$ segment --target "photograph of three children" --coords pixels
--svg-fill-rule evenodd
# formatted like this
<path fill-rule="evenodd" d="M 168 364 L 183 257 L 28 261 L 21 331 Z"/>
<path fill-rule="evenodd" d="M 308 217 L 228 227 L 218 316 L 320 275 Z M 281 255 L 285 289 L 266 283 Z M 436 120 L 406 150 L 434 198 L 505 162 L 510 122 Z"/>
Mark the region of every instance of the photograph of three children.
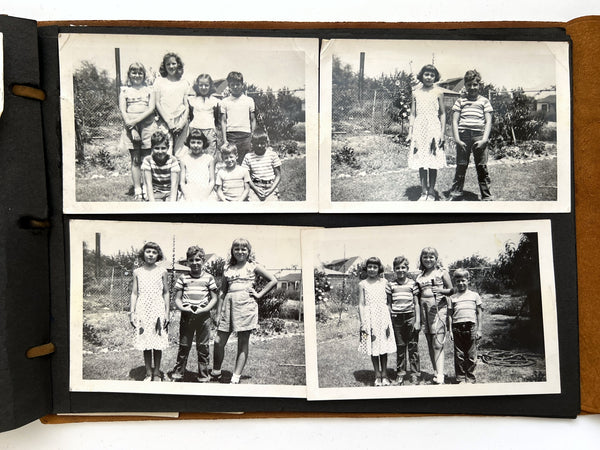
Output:
<path fill-rule="evenodd" d="M 304 229 L 297 227 L 71 220 L 71 390 L 283 397 L 306 397 L 311 400 L 351 398 L 390 398 L 470 395 L 500 395 L 560 392 L 556 311 L 550 225 L 548 221 L 472 223 L 358 228 Z"/>
<path fill-rule="evenodd" d="M 354 39 L 262 38 L 82 34 L 65 32 L 60 39 L 64 182 L 64 209 L 68 212 L 339 212 L 351 210 L 355 212 L 481 212 L 570 211 L 570 95 L 569 46 L 567 42 L 449 40 Z"/>

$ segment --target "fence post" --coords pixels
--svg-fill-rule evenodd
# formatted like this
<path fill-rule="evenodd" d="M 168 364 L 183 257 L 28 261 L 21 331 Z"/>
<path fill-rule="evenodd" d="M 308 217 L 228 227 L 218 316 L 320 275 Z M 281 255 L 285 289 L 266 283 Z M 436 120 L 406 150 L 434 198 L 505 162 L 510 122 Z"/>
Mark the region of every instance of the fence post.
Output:
<path fill-rule="evenodd" d="M 377 94 L 377 90 L 375 88 L 374 93 L 373 99 L 372 114 L 372 126 L 373 132 L 376 132 L 375 114 L 376 104 Z"/>

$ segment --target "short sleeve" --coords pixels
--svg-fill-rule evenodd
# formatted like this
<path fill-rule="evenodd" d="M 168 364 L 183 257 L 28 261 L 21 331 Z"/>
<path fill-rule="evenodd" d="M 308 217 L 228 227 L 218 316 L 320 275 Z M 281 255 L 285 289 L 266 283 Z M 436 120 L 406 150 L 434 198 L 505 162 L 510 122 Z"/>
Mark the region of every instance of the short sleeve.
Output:
<path fill-rule="evenodd" d="M 142 171 L 147 170 L 151 170 L 151 165 L 150 160 L 151 156 L 148 156 L 144 158 L 142 163 L 141 165 L 141 169 Z"/>
<path fill-rule="evenodd" d="M 476 298 L 475 299 L 476 306 L 480 306 L 482 305 L 482 301 L 480 295 L 477 293 L 475 293 Z"/>
<path fill-rule="evenodd" d="M 255 103 L 253 98 L 252 97 L 248 97 L 249 101 L 249 111 L 252 113 L 256 112 L 255 111 Z"/>
<path fill-rule="evenodd" d="M 243 174 L 243 179 L 244 183 L 246 183 L 250 182 L 250 178 L 249 171 L 246 167 L 242 167 L 244 173 Z"/>
<path fill-rule="evenodd" d="M 249 153 L 247 153 L 244 157 L 243 161 L 242 162 L 241 166 L 247 169 L 250 169 L 249 157 Z"/>
<path fill-rule="evenodd" d="M 181 170 L 181 168 L 177 159 L 173 157 L 172 159 L 171 166 L 171 173 L 179 173 Z"/>
<path fill-rule="evenodd" d="M 209 280 L 207 284 L 207 287 L 209 291 L 216 291 L 217 289 L 216 281 L 212 275 L 209 275 Z"/>
<path fill-rule="evenodd" d="M 460 112 L 462 108 L 462 103 L 460 98 L 458 99 L 457 99 L 452 108 L 452 111 L 455 112 Z"/>
<path fill-rule="evenodd" d="M 282 164 L 280 159 L 276 152 L 271 149 L 271 163 L 273 168 L 280 167 Z"/>
<path fill-rule="evenodd" d="M 219 170 L 216 175 L 215 185 L 220 186 L 223 184 L 222 171 L 223 170 Z"/>
<path fill-rule="evenodd" d="M 386 282 L 385 289 L 386 294 L 391 295 L 393 293 L 392 288 L 392 286 L 390 282 Z"/>
<path fill-rule="evenodd" d="M 181 291 L 184 289 L 185 283 L 184 279 L 184 275 L 181 275 L 177 280 L 175 286 L 175 290 L 177 291 Z"/>
<path fill-rule="evenodd" d="M 484 112 L 487 113 L 491 113 L 494 111 L 490 101 L 486 97 L 482 97 L 484 98 Z"/>

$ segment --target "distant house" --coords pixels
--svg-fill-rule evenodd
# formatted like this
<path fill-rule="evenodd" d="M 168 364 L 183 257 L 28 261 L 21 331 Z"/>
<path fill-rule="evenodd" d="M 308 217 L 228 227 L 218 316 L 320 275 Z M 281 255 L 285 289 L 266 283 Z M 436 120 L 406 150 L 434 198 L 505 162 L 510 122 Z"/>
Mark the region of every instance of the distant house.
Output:
<path fill-rule="evenodd" d="M 464 87 L 464 81 L 463 77 L 458 77 L 456 78 L 451 78 L 444 80 L 442 80 L 437 83 L 439 87 L 452 91 L 459 93 Z"/>
<path fill-rule="evenodd" d="M 536 111 L 543 112 L 545 115 L 546 120 L 551 121 L 556 121 L 556 96 L 554 93 L 553 95 L 549 95 L 543 98 L 536 101 Z"/>
<path fill-rule="evenodd" d="M 349 270 L 361 262 L 362 258 L 358 256 L 355 256 L 347 258 L 337 259 L 327 263 L 323 263 L 323 268 L 331 270 L 337 272 L 341 273 L 344 275 L 348 275 Z"/>
<path fill-rule="evenodd" d="M 277 288 L 287 291 L 297 292 L 301 290 L 302 278 L 301 271 L 297 270 L 299 271 L 292 272 L 279 277 L 277 277 Z"/>

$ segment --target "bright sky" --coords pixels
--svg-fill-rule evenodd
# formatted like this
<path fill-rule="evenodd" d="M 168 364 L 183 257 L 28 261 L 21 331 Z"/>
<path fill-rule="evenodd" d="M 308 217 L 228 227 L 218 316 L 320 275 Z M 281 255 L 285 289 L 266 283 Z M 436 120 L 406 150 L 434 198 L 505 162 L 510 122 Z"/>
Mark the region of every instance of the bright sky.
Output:
<path fill-rule="evenodd" d="M 350 64 L 356 73 L 359 68 L 360 52 L 365 52 L 365 76 L 376 77 L 383 73 L 387 75 L 403 70 L 408 73 L 412 71 L 416 75 L 424 65 L 434 63 L 441 75 L 442 80 L 447 78 L 462 77 L 467 70 L 476 69 L 481 73 L 483 82 L 510 89 L 521 87 L 525 89 L 544 89 L 556 84 L 556 69 L 563 63 L 554 56 L 560 46 L 565 53 L 568 48 L 566 43 L 520 42 L 494 41 L 445 41 L 423 40 L 418 41 L 400 40 L 338 40 L 331 51 L 345 63 Z"/>
<path fill-rule="evenodd" d="M 369 232 L 358 233 L 352 236 L 340 239 L 337 234 L 330 234 L 328 239 L 324 239 L 319 242 L 317 261 L 325 262 L 344 257 L 360 256 L 366 258 L 373 256 L 379 257 L 385 265 L 391 266 L 395 256 L 402 255 L 408 258 L 411 270 L 417 270 L 420 253 L 424 247 L 433 247 L 437 249 L 442 263 L 446 266 L 455 261 L 476 254 L 494 260 L 502 250 L 508 241 L 518 243 L 521 235 L 517 233 L 491 233 L 482 226 L 482 233 L 465 233 L 455 232 L 450 235 L 440 232 L 436 232 L 435 226 L 430 226 L 429 229 L 414 229 L 389 231 L 383 228 Z"/>
<path fill-rule="evenodd" d="M 96 221 L 87 223 L 84 228 L 72 238 L 72 246 L 78 241 L 84 241 L 92 251 L 95 247 L 95 232 L 101 232 L 101 253 L 109 255 L 130 251 L 132 247 L 139 249 L 148 241 L 153 241 L 159 244 L 167 260 L 171 261 L 173 253 L 173 236 L 175 236 L 175 259 L 185 258 L 187 248 L 192 245 L 197 245 L 203 248 L 206 253 L 215 253 L 224 258 L 228 257 L 233 239 L 244 237 L 251 243 L 258 262 L 270 269 L 290 268 L 293 264 L 301 267 L 300 233 L 298 228 L 286 227 L 241 225 L 220 225 L 151 223 L 135 222 L 110 222 Z"/>
<path fill-rule="evenodd" d="M 111 77 L 115 77 L 115 48 L 120 48 L 121 74 L 124 83 L 129 65 L 133 62 L 142 62 L 148 71 L 157 73 L 164 55 L 169 52 L 175 52 L 180 56 L 184 64 L 184 78 L 191 82 L 201 73 L 208 73 L 214 80 L 225 78 L 230 71 L 240 71 L 244 76 L 245 82 L 256 85 L 263 89 L 270 87 L 276 90 L 285 87 L 292 89 L 303 88 L 305 83 L 305 53 L 297 40 L 280 38 L 270 42 L 260 38 L 211 37 L 186 36 L 108 35 L 94 35 L 70 34 L 67 41 L 62 41 L 61 50 L 61 64 L 67 51 L 74 70 L 84 59 L 93 62 L 97 67 L 107 70 Z"/>

